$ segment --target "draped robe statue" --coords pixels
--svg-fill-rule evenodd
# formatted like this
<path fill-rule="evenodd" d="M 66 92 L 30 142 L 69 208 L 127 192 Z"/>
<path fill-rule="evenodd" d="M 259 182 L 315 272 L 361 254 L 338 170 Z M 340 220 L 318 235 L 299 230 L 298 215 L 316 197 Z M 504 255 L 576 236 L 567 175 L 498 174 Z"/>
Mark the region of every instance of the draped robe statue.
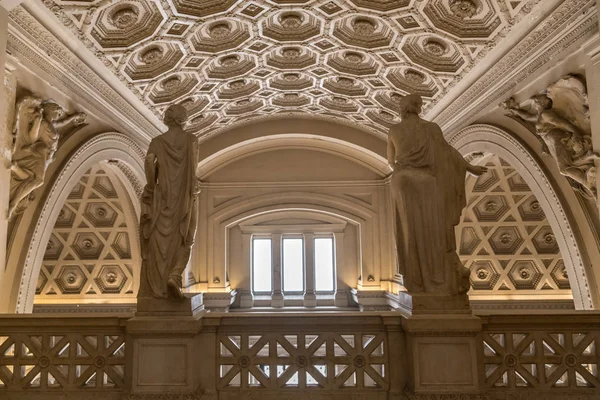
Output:
<path fill-rule="evenodd" d="M 182 126 L 186 118 L 186 111 L 183 106 L 173 105 L 168 108 L 165 114 L 164 122 L 169 128 L 167 132 L 153 139 L 150 144 L 145 162 L 145 169 L 147 182 L 142 195 L 142 211 L 140 225 L 142 260 L 140 291 L 137 297 L 172 298 L 183 298 L 182 288 L 182 274 L 190 258 L 191 249 L 194 242 L 197 220 L 196 193 L 197 141 L 195 136 L 183 130 Z"/>
<path fill-rule="evenodd" d="M 391 128 L 388 137 L 388 161 L 393 170 L 391 187 L 395 208 L 395 225 L 396 247 L 400 272 L 404 280 L 404 285 L 409 293 L 431 293 L 443 295 L 465 294 L 469 289 L 469 270 L 462 266 L 457 254 L 454 228 L 459 222 L 462 210 L 466 206 L 465 193 L 465 183 L 466 171 L 478 176 L 485 172 L 487 168 L 472 165 L 465 161 L 458 151 L 446 142 L 438 125 L 419 118 L 423 100 L 417 95 L 409 95 L 402 99 L 400 105 L 401 122 Z"/>

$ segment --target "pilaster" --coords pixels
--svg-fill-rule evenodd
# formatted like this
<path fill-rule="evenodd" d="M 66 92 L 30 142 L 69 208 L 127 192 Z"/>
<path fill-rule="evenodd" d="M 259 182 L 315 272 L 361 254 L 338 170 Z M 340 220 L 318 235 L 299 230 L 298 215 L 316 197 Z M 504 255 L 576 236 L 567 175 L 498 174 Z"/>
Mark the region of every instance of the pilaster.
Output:
<path fill-rule="evenodd" d="M 305 283 L 304 306 L 309 307 L 313 307 L 317 306 L 317 302 L 315 290 L 315 265 L 314 242 L 314 234 L 308 233 L 304 235 L 304 249 L 305 271 Z"/>
<path fill-rule="evenodd" d="M 272 234 L 272 265 L 273 269 L 272 282 L 272 296 L 271 307 L 284 307 L 284 300 L 282 286 L 282 254 L 281 250 L 282 234 Z"/>

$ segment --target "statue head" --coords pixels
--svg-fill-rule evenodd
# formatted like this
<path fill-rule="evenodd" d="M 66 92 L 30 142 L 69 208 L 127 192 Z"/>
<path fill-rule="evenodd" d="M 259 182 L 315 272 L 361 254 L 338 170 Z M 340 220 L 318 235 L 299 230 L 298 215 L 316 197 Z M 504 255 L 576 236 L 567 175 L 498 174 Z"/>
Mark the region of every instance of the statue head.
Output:
<path fill-rule="evenodd" d="M 400 100 L 399 105 L 400 114 L 401 118 L 405 118 L 408 114 L 416 114 L 416 115 L 420 114 L 422 107 L 422 99 L 420 95 L 416 94 L 410 94 L 405 96 Z"/>
<path fill-rule="evenodd" d="M 172 127 L 170 126 L 182 127 L 185 122 L 186 122 L 187 118 L 187 111 L 185 107 L 181 105 L 175 104 L 170 106 L 169 106 L 165 112 L 164 117 L 164 122 L 167 126 Z"/>
<path fill-rule="evenodd" d="M 539 94 L 541 95 L 537 95 L 533 96 L 533 100 L 536 105 L 541 109 L 548 109 L 552 108 L 553 101 L 546 95 L 544 94 Z"/>
<path fill-rule="evenodd" d="M 44 118 L 49 122 L 53 122 L 57 121 L 61 119 L 65 116 L 65 110 L 56 103 L 52 101 L 47 101 L 42 104 L 44 114 Z"/>

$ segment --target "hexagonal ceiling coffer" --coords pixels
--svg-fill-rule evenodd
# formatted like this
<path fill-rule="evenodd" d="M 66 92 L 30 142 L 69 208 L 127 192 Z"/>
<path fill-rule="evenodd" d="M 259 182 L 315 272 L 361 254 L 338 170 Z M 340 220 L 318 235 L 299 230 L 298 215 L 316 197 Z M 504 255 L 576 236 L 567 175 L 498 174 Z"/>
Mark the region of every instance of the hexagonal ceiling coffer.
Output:
<path fill-rule="evenodd" d="M 432 71 L 456 74 L 466 63 L 464 58 L 455 44 L 449 42 L 441 38 L 425 35 L 420 37 L 413 37 L 407 40 L 401 49 L 414 63 L 424 67 Z"/>
<path fill-rule="evenodd" d="M 310 50 L 306 48 L 298 46 L 286 46 L 275 50 L 268 54 L 266 61 L 267 65 L 284 70 L 296 70 L 305 68 L 316 64 L 317 60 L 316 54 Z"/>
<path fill-rule="evenodd" d="M 539 202 L 535 197 L 536 196 L 531 195 L 528 199 L 523 202 L 518 208 L 519 213 L 523 221 L 543 221 L 546 217 L 542 208 Z"/>
<path fill-rule="evenodd" d="M 65 204 L 61 209 L 55 223 L 55 227 L 60 228 L 67 228 L 72 227 L 75 217 L 76 216 L 72 209 Z"/>
<path fill-rule="evenodd" d="M 481 241 L 476 232 L 474 228 L 470 227 L 464 227 L 461 233 L 459 253 L 461 255 L 470 255 L 474 252 L 477 247 L 481 242 Z"/>
<path fill-rule="evenodd" d="M 247 79 L 237 79 L 223 84 L 220 90 L 217 94 L 217 98 L 224 100 L 230 100 L 237 99 L 241 97 L 249 96 L 261 89 L 259 82 Z"/>
<path fill-rule="evenodd" d="M 80 259 L 98 259 L 101 253 L 104 248 L 104 245 L 101 240 L 97 237 L 95 233 L 89 232 L 84 233 L 78 233 L 72 245 L 71 246 L 75 252 L 76 252 Z"/>
<path fill-rule="evenodd" d="M 122 270 L 119 265 L 103 265 L 94 280 L 100 289 L 102 293 L 112 293 L 116 294 L 120 293 L 123 287 L 127 281 L 127 277 Z"/>
<path fill-rule="evenodd" d="M 329 56 L 326 63 L 329 66 L 341 73 L 358 76 L 375 75 L 379 69 L 379 65 L 373 61 L 370 57 L 363 53 L 355 51 L 341 51 Z"/>
<path fill-rule="evenodd" d="M 91 31 L 91 35 L 98 43 L 103 48 L 109 49 L 129 47 L 139 42 L 152 36 L 154 33 L 164 21 L 164 17 L 153 2 L 141 1 L 120 1 L 109 5 L 108 7 L 102 9 L 98 14 L 95 25 Z"/>
<path fill-rule="evenodd" d="M 495 253 L 502 255 L 512 255 L 516 252 L 523 242 L 522 238 L 517 227 L 513 226 L 502 226 L 497 228 L 488 240 Z"/>
<path fill-rule="evenodd" d="M 470 279 L 473 289 L 478 290 L 492 290 L 498 281 L 500 275 L 490 260 L 480 260 L 472 263 L 470 267 L 471 272 Z"/>
<path fill-rule="evenodd" d="M 400 68 L 391 70 L 387 73 L 386 77 L 393 86 L 407 94 L 412 93 L 418 94 L 424 97 L 433 98 L 439 93 L 439 88 L 430 76 L 421 71 L 418 71 L 412 68 Z"/>
<path fill-rule="evenodd" d="M 563 260 L 559 260 L 556 264 L 551 273 L 552 278 L 557 285 L 559 289 L 563 289 L 565 290 L 570 289 L 570 285 L 566 267 Z"/>
<path fill-rule="evenodd" d="M 114 226 L 116 219 L 118 215 L 116 211 L 106 202 L 91 202 L 86 205 L 84 216 L 92 223 L 94 227 L 110 227 Z"/>
<path fill-rule="evenodd" d="M 536 288 L 542 276 L 534 261 L 530 260 L 520 260 L 515 262 L 508 275 L 516 289 L 528 289 L 532 290 Z"/>
<path fill-rule="evenodd" d="M 326 79 L 323 83 L 323 88 L 330 91 L 334 94 L 349 96 L 363 96 L 367 93 L 367 89 L 360 83 L 356 80 L 348 77 L 339 76 L 332 78 Z"/>
<path fill-rule="evenodd" d="M 63 250 L 64 246 L 61 240 L 53 233 L 52 233 L 46 246 L 46 250 L 44 254 L 44 260 L 58 260 Z"/>
<path fill-rule="evenodd" d="M 558 243 L 554 234 L 550 226 L 543 226 L 534 236 L 532 240 L 534 245 L 536 249 L 539 254 L 559 254 L 559 248 Z"/>
<path fill-rule="evenodd" d="M 81 269 L 79 265 L 64 265 L 61 269 L 56 279 L 56 283 L 63 294 L 78 294 L 82 291 L 83 287 L 87 281 L 87 278 Z"/>
<path fill-rule="evenodd" d="M 473 210 L 478 220 L 484 222 L 495 222 L 500 220 L 507 212 L 510 208 L 507 203 L 505 196 L 499 195 L 486 195 L 476 205 Z"/>
<path fill-rule="evenodd" d="M 177 74 L 171 75 L 159 81 L 152 89 L 149 98 L 154 104 L 162 104 L 171 102 L 191 92 L 198 83 L 198 78 L 193 74 L 184 73 L 186 74 Z"/>

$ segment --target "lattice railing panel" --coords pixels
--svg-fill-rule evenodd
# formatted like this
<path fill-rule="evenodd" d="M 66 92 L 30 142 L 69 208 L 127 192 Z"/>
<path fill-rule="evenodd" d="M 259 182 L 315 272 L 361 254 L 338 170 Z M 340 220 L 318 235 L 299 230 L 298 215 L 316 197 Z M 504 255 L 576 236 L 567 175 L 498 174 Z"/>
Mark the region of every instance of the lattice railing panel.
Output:
<path fill-rule="evenodd" d="M 42 333 L 38 335 L 18 334 L 11 334 L 7 336 L 0 336 L 0 389 L 37 389 L 41 390 L 118 389 L 124 387 L 125 362 L 125 334 L 76 334 L 70 333 L 62 335 Z"/>
<path fill-rule="evenodd" d="M 361 333 L 345 334 L 329 333 L 307 334 L 292 334 L 270 333 L 256 335 L 244 333 L 235 335 L 220 335 L 218 342 L 218 366 L 219 386 L 223 389 L 276 389 L 289 388 L 304 389 L 308 388 L 319 389 L 384 389 L 388 388 L 386 338 L 384 333 L 365 334 Z"/>
<path fill-rule="evenodd" d="M 485 332 L 483 336 L 484 356 L 484 364 L 487 387 L 497 389 L 501 388 L 512 389 L 528 388 L 543 389 L 571 389 L 600 388 L 599 369 L 600 365 L 600 330 L 582 332 L 562 331 L 558 329 L 556 331 L 540 332 L 500 331 Z"/>

